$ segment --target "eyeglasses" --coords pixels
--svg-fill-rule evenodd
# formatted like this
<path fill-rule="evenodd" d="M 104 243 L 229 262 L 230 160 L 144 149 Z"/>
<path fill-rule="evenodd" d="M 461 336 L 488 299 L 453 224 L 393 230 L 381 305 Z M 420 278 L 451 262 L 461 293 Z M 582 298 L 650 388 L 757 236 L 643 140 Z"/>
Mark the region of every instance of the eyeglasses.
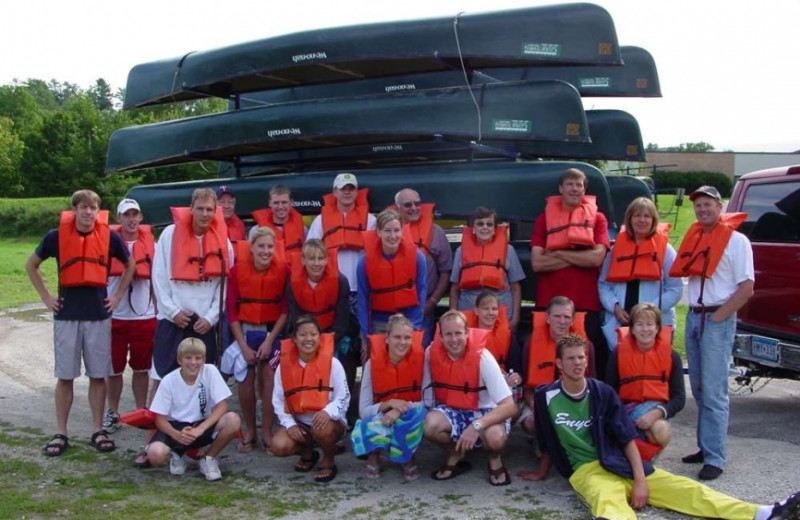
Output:
<path fill-rule="evenodd" d="M 477 221 L 474 223 L 475 227 L 476 227 L 482 228 L 480 227 L 486 227 L 491 228 L 495 226 L 495 223 L 492 221 Z"/>
<path fill-rule="evenodd" d="M 409 201 L 402 203 L 402 207 L 409 209 L 413 207 L 420 207 L 421 205 L 421 201 L 417 200 L 418 201 Z"/>

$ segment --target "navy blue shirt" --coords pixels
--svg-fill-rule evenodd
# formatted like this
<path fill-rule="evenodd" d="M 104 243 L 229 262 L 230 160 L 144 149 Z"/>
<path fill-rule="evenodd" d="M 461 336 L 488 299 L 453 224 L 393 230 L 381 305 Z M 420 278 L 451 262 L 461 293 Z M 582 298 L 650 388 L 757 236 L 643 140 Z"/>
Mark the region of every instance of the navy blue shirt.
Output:
<path fill-rule="evenodd" d="M 586 378 L 590 402 L 591 435 L 601 466 L 608 471 L 624 478 L 633 479 L 632 469 L 623 450 L 626 444 L 637 437 L 635 426 L 615 391 L 609 386 L 602 382 L 592 378 Z M 562 381 L 558 380 L 548 385 L 541 385 L 536 388 L 534 398 L 535 420 L 540 451 L 551 454 L 551 459 L 559 472 L 566 478 L 570 477 L 573 471 L 566 454 L 558 439 L 547 409 L 547 391 L 559 389 Z M 651 463 L 643 461 L 645 476 L 653 473 L 653 467 Z"/>
<path fill-rule="evenodd" d="M 75 321 L 93 321 L 104 320 L 110 317 L 111 313 L 105 310 L 105 300 L 107 296 L 107 288 L 90 286 L 64 287 L 59 287 L 59 297 L 63 306 L 60 311 L 54 314 L 54 320 Z M 54 258 L 59 265 L 59 232 L 57 228 L 48 232 L 35 250 L 35 254 L 42 260 Z M 109 258 L 118 258 L 123 264 L 127 263 L 129 255 L 127 247 L 117 232 L 111 230 L 109 245 Z"/>

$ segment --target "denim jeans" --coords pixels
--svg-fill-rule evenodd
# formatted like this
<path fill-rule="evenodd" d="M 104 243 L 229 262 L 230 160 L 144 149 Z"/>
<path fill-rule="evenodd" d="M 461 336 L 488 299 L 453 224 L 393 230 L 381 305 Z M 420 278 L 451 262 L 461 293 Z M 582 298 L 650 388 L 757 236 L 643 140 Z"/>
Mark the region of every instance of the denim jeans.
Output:
<path fill-rule="evenodd" d="M 704 463 L 722 468 L 726 461 L 726 445 L 729 417 L 728 377 L 736 322 L 736 313 L 719 323 L 710 320 L 711 313 L 706 313 L 703 333 L 701 338 L 700 333 L 702 314 L 690 312 L 686 315 L 685 342 L 691 390 L 696 402 L 698 411 L 697 432 L 697 442 L 704 455 Z"/>

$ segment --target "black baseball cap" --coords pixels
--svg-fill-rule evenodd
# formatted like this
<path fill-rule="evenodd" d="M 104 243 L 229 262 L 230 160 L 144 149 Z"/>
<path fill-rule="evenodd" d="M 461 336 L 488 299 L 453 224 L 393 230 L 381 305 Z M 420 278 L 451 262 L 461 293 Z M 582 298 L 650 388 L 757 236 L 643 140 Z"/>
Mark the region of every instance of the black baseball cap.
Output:
<path fill-rule="evenodd" d="M 700 187 L 692 193 L 689 197 L 690 200 L 693 201 L 700 196 L 707 196 L 719 201 L 723 200 L 719 192 L 716 188 L 712 186 L 705 185 Z"/>

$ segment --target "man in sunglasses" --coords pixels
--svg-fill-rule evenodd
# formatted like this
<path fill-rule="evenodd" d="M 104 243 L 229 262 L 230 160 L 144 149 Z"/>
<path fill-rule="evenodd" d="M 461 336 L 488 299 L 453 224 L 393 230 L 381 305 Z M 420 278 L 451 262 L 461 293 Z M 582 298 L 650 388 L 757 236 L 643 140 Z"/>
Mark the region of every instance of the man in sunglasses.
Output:
<path fill-rule="evenodd" d="M 414 242 L 422 251 L 426 257 L 427 271 L 427 299 L 425 304 L 423 324 L 424 330 L 423 345 L 429 345 L 432 340 L 435 327 L 435 310 L 439 301 L 448 292 L 450 275 L 452 268 L 452 252 L 446 236 L 442 228 L 434 222 L 434 203 L 422 203 L 420 195 L 414 190 L 410 188 L 399 190 L 395 196 L 395 205 L 402 218 L 403 224 L 409 228 Z"/>

